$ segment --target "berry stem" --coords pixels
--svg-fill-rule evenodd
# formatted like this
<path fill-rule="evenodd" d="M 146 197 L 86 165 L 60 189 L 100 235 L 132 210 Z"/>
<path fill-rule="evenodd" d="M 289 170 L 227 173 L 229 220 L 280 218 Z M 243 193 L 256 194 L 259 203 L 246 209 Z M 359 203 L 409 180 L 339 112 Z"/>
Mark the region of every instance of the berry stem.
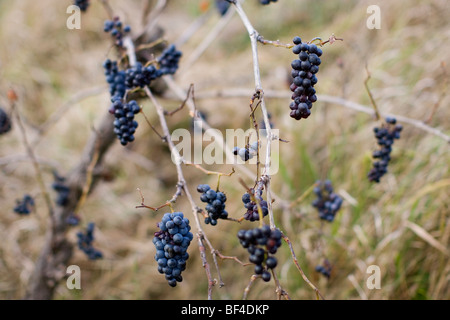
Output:
<path fill-rule="evenodd" d="M 261 276 L 259 275 L 252 275 L 250 279 L 249 284 L 247 286 L 244 290 L 243 300 L 246 300 L 251 288 L 251 287 L 256 279 L 261 278 Z"/>
<path fill-rule="evenodd" d="M 298 262 L 298 260 L 296 256 L 291 242 L 287 236 L 282 233 L 282 237 L 284 240 L 288 245 L 290 249 L 291 253 L 294 263 L 296 266 L 305 282 L 315 291 L 317 300 L 321 299 L 325 301 L 325 299 L 320 292 L 315 286 L 307 277 L 300 266 Z"/>
<path fill-rule="evenodd" d="M 376 103 L 370 90 L 368 86 L 368 81 L 370 80 L 371 76 L 371 74 L 368 69 L 367 64 L 366 67 L 367 76 L 364 82 L 364 85 L 368 94 L 370 100 L 375 113 L 376 121 L 382 120 Z"/>

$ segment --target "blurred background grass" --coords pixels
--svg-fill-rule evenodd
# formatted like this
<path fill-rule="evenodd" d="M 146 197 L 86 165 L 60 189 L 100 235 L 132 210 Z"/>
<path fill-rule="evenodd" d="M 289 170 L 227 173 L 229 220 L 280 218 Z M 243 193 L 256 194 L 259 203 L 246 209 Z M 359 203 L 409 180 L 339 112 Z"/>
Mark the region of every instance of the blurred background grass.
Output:
<path fill-rule="evenodd" d="M 298 122 L 289 117 L 289 96 L 283 99 L 268 99 L 267 104 L 276 127 L 289 143 L 280 145 L 280 172 L 272 178 L 272 189 L 285 200 L 294 201 L 318 179 L 329 178 L 339 194 L 346 199 L 334 223 L 321 225 L 310 195 L 290 212 L 284 211 L 274 202 L 275 223 L 290 237 L 302 268 L 327 299 L 450 299 L 449 226 L 450 200 L 449 147 L 446 141 L 406 124 L 401 139 L 395 142 L 389 171 L 380 184 L 370 184 L 366 177 L 371 165 L 371 152 L 377 147 L 371 130 L 377 123 L 369 116 L 318 100 L 309 119 Z M 282 0 L 268 7 L 249 0 L 243 5 L 256 29 L 267 39 L 289 43 L 296 34 L 306 40 L 317 36 L 327 39 L 332 33 L 345 40 L 325 47 L 317 88 L 318 93 L 337 96 L 370 106 L 364 84 L 367 66 L 372 75 L 369 85 L 381 111 L 426 121 L 437 103 L 439 107 L 430 122 L 431 126 L 450 134 L 449 97 L 446 93 L 450 45 L 450 6 L 447 0 L 344 1 Z M 64 175 L 78 162 L 81 151 L 91 131 L 107 108 L 109 99 L 101 65 L 107 56 L 111 57 L 109 37 L 101 31 L 106 14 L 99 1 L 93 1 L 88 13 L 82 15 L 82 30 L 68 30 L 66 9 L 71 1 L 0 1 L 0 104 L 7 109 L 6 91 L 12 87 L 19 94 L 19 109 L 26 122 L 27 133 L 43 163 L 44 178 L 50 188 L 53 167 Z M 70 263 L 82 267 L 82 290 L 68 290 L 63 283 L 57 290 L 55 299 L 206 299 L 207 281 L 195 241 L 188 250 L 191 256 L 181 284 L 172 289 L 157 271 L 151 239 L 162 214 L 133 208 L 141 202 L 136 188 L 141 188 L 149 205 L 159 206 L 172 196 L 176 182 L 176 174 L 167 148 L 146 125 L 141 116 L 136 141 L 125 149 L 116 142 L 106 158 L 105 165 L 115 177 L 112 181 L 99 184 L 82 208 L 82 226 L 91 220 L 97 225 L 95 246 L 104 252 L 104 260 L 91 262 L 77 249 Z M 43 243 L 47 222 L 45 205 L 23 146 L 17 126 L 14 122 L 12 132 L 0 138 L 0 299 L 21 299 Z M 182 65 L 221 17 L 212 12 L 203 25 L 180 49 L 185 53 L 175 81 L 186 89 L 193 82 L 197 96 L 219 89 L 254 87 L 248 34 L 236 15 L 198 61 L 191 65 Z M 248 97 L 224 98 L 197 99 L 197 108 L 207 114 L 209 123 L 215 128 L 248 128 Z M 290 64 L 294 57 L 290 50 L 259 45 L 260 63 L 264 90 L 287 90 Z M 203 14 L 198 1 L 171 1 L 159 20 L 168 42 L 174 42 L 189 25 Z M 203 226 L 214 247 L 224 254 L 246 261 L 247 253 L 240 246 L 235 235 L 240 228 L 251 228 L 254 224 L 220 221 L 216 227 Z M 213 299 L 241 299 L 253 270 L 228 260 L 218 261 L 225 286 L 213 290 Z M 287 246 L 283 245 L 277 254 L 279 264 L 276 269 L 282 286 L 293 299 L 314 299 L 314 293 L 301 278 L 293 263 Z M 240 176 L 238 172 L 230 178 L 221 178 L 221 187 L 228 196 L 227 209 L 231 217 L 240 217 L 244 210 L 240 199 L 243 191 L 237 182 Z M 144 1 L 111 1 L 114 11 L 137 32 L 143 27 L 140 23 Z M 36 211 L 29 216 L 21 218 L 13 213 L 14 202 L 26 192 L 36 197 Z M 87 97 L 78 101 L 40 139 L 39 128 L 70 99 L 84 93 Z M 216 179 L 188 166 L 185 172 L 190 191 L 196 195 L 195 186 L 200 183 L 216 184 Z M 248 295 L 252 299 L 275 299 L 274 284 L 257 281 Z M 369 290 L 366 286 L 366 267 L 373 264 L 381 266 L 381 290 Z M 366 29 L 367 7 L 373 4 L 381 6 L 381 30 Z M 187 113 L 183 111 L 168 120 L 171 129 L 191 126 Z M 334 265 L 331 277 L 328 281 L 313 270 L 326 258 Z M 142 101 L 147 116 L 156 124 L 155 110 L 148 102 Z M 191 210 L 185 198 L 180 198 L 175 208 L 186 213 Z M 180 102 L 169 98 L 160 100 L 167 109 L 176 108 Z M 229 172 L 230 166 L 211 166 L 207 169 Z M 430 236 L 447 250 L 438 250 Z M 77 227 L 68 236 L 75 242 Z M 208 256 L 215 277 L 212 259 Z"/>

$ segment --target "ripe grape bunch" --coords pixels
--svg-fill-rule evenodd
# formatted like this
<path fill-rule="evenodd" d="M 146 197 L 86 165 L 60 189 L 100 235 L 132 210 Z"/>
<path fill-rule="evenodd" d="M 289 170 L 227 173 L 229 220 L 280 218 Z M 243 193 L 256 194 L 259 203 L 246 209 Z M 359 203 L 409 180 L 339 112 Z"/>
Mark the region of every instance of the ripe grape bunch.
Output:
<path fill-rule="evenodd" d="M 104 23 L 104 32 L 110 33 L 113 38 L 115 41 L 115 45 L 119 47 L 123 47 L 123 37 L 131 31 L 131 27 L 129 25 L 123 26 L 123 24 L 120 20 L 119 17 L 114 17 L 113 20 L 106 20 Z"/>
<path fill-rule="evenodd" d="M 78 245 L 79 249 L 83 251 L 87 256 L 90 260 L 95 260 L 103 258 L 103 253 L 93 247 L 92 244 L 94 240 L 94 234 L 95 224 L 92 222 L 87 225 L 86 230 L 85 232 L 79 231 L 77 234 L 78 241 Z"/>
<path fill-rule="evenodd" d="M 9 132 L 11 129 L 11 121 L 9 117 L 5 111 L 1 108 L 0 109 L 0 135 Z"/>
<path fill-rule="evenodd" d="M 65 184 L 65 178 L 58 175 L 58 174 L 54 173 L 54 181 L 52 185 L 52 189 L 57 192 L 57 195 L 56 204 L 60 206 L 65 206 L 68 204 L 70 192 L 70 188 Z"/>
<path fill-rule="evenodd" d="M 182 55 L 182 52 L 177 50 L 175 46 L 176 45 L 171 44 L 173 45 L 168 46 L 157 59 L 157 61 L 159 65 L 159 69 L 162 74 L 175 74 L 179 66 L 179 61 Z"/>
<path fill-rule="evenodd" d="M 116 61 L 112 61 L 108 58 L 103 64 L 105 71 L 106 80 L 109 85 L 109 90 L 111 97 L 111 101 L 121 100 L 125 94 L 126 90 L 126 85 L 125 83 L 126 79 L 126 75 L 125 71 L 118 70 L 118 66 Z"/>
<path fill-rule="evenodd" d="M 319 181 L 316 182 L 316 187 L 314 188 L 314 192 L 317 197 L 311 204 L 319 211 L 319 215 L 320 219 L 330 222 L 334 220 L 336 214 L 341 207 L 343 201 L 341 197 L 335 193 L 334 193 L 331 181 L 327 180 L 325 182 Z"/>
<path fill-rule="evenodd" d="M 34 200 L 30 195 L 26 194 L 24 196 L 22 200 L 16 200 L 16 205 L 14 208 L 14 212 L 21 215 L 26 215 L 30 214 L 35 204 Z"/>
<path fill-rule="evenodd" d="M 327 278 L 328 279 L 330 278 L 332 269 L 332 265 L 330 263 L 326 258 L 323 264 L 324 265 L 318 265 L 315 267 L 315 271 L 321 274 Z"/>
<path fill-rule="evenodd" d="M 137 87 L 143 88 L 144 87 L 150 85 L 151 81 L 156 79 L 162 75 L 162 71 L 157 69 L 152 65 L 143 67 L 142 63 L 138 62 L 137 61 L 136 65 L 130 68 L 125 71 L 126 78 L 125 79 L 125 84 L 127 89 L 131 89 Z"/>
<path fill-rule="evenodd" d="M 134 118 L 136 114 L 140 112 L 140 108 L 136 101 L 132 100 L 125 104 L 120 101 L 122 100 L 117 100 L 113 102 L 113 103 L 109 111 L 114 113 L 115 119 L 113 123 L 114 125 L 114 132 L 117 136 L 120 142 L 124 146 L 130 142 L 134 142 L 135 138 L 134 134 L 138 126 L 138 122 Z"/>
<path fill-rule="evenodd" d="M 233 150 L 233 154 L 235 155 L 239 155 L 239 156 L 243 161 L 247 161 L 250 159 L 251 159 L 257 154 L 258 150 L 258 141 L 256 141 L 244 148 L 235 147 Z"/>
<path fill-rule="evenodd" d="M 258 210 L 258 206 L 256 202 L 252 200 L 252 198 L 249 192 L 246 192 L 242 197 L 242 201 L 247 211 L 244 215 L 244 219 L 251 221 L 256 221 L 260 220 L 260 218 Z M 262 213 L 263 217 L 267 216 L 268 212 L 268 206 L 267 201 L 263 200 L 262 195 L 262 189 L 257 188 L 255 193 L 254 189 L 250 189 L 250 191 L 259 203 Z"/>
<path fill-rule="evenodd" d="M 79 7 L 81 11 L 86 12 L 90 4 L 90 0 L 76 0 L 74 1 L 74 5 L 75 5 Z"/>
<path fill-rule="evenodd" d="M 205 218 L 205 224 L 210 224 L 214 226 L 217 224 L 218 219 L 228 219 L 228 213 L 225 209 L 225 203 L 227 199 L 225 193 L 218 191 L 214 191 L 209 185 L 205 184 L 201 184 L 197 186 L 197 191 L 201 193 L 200 200 L 203 202 L 207 203 L 205 208 L 209 216 Z"/>
<path fill-rule="evenodd" d="M 289 107 L 291 108 L 290 116 L 298 121 L 302 118 L 307 118 L 310 116 L 313 103 L 317 101 L 316 91 L 313 86 L 318 82 L 316 75 L 319 70 L 319 66 L 321 63 L 320 55 L 321 57 L 323 51 L 314 44 L 302 43 L 301 38 L 300 37 L 296 37 L 292 40 L 295 45 L 292 50 L 294 54 L 298 54 L 299 59 L 293 60 L 291 64 L 293 69 L 291 73 L 293 81 L 289 89 L 293 92 L 292 101 Z"/>
<path fill-rule="evenodd" d="M 277 263 L 277 259 L 273 256 L 281 245 L 281 231 L 278 229 L 271 230 L 268 225 L 265 225 L 261 228 L 256 228 L 248 230 L 243 229 L 239 230 L 237 236 L 242 246 L 247 249 L 248 253 L 250 254 L 249 259 L 250 262 L 255 264 L 254 270 L 255 274 L 260 275 L 265 282 L 270 281 L 271 275 L 268 270 L 276 267 Z"/>
<path fill-rule="evenodd" d="M 170 286 L 175 287 L 177 283 L 182 281 L 181 273 L 185 270 L 187 261 L 189 257 L 187 250 L 193 238 L 193 235 L 190 231 L 191 228 L 188 219 L 184 217 L 182 212 L 176 212 L 172 213 L 165 213 L 162 219 L 158 224 L 160 231 L 155 232 L 153 240 L 156 250 L 155 259 L 158 265 L 158 270 L 161 274 L 165 274 L 165 278 Z"/>
<path fill-rule="evenodd" d="M 373 152 L 372 157 L 380 160 L 373 162 L 373 167 L 368 174 L 369 181 L 375 182 L 379 183 L 382 176 L 387 172 L 387 168 L 389 163 L 391 159 L 390 154 L 392 150 L 392 146 L 395 139 L 400 139 L 400 133 L 403 129 L 402 125 L 398 124 L 395 118 L 391 117 L 388 117 L 384 120 L 387 122 L 380 127 L 374 128 L 374 133 L 377 140 L 377 144 L 379 145 L 380 149 Z"/>

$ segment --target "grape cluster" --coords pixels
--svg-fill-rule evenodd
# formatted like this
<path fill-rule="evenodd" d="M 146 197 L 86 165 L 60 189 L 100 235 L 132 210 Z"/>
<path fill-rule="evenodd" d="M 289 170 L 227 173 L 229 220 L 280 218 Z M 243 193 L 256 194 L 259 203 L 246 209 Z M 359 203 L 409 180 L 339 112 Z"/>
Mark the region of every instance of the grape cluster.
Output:
<path fill-rule="evenodd" d="M 115 118 L 114 123 L 114 132 L 117 136 L 121 144 L 124 146 L 131 142 L 135 140 L 134 134 L 138 125 L 138 121 L 134 120 L 135 114 L 140 113 L 140 108 L 136 101 L 132 100 L 124 105 L 121 100 L 117 100 L 112 103 L 110 110 L 110 112 L 114 114 Z"/>
<path fill-rule="evenodd" d="M 227 199 L 225 193 L 218 191 L 214 191 L 209 185 L 205 184 L 201 184 L 197 186 L 197 191 L 201 193 L 200 200 L 203 202 L 207 203 L 206 208 L 205 208 L 209 216 L 204 219 L 206 224 L 216 225 L 218 219 L 228 219 L 228 213 L 225 209 L 225 203 Z"/>
<path fill-rule="evenodd" d="M 293 81 L 289 89 L 293 92 L 292 101 L 290 105 L 290 116 L 298 121 L 302 118 L 308 118 L 311 113 L 312 104 L 317 101 L 316 91 L 313 86 L 318 82 L 316 74 L 319 70 L 319 65 L 322 63 L 320 57 L 323 51 L 314 44 L 302 43 L 301 38 L 296 36 L 293 40 L 294 45 L 293 49 L 293 53 L 298 54 L 299 58 L 292 61 L 291 66 L 293 69 L 291 73 Z"/>
<path fill-rule="evenodd" d="M 0 107 L 0 135 L 9 132 L 11 129 L 11 121 L 9 117 L 5 111 Z"/>
<path fill-rule="evenodd" d="M 258 143 L 259 142 L 255 141 L 247 147 L 243 148 L 235 147 L 233 150 L 233 154 L 235 155 L 239 155 L 240 157 L 243 161 L 247 161 L 250 159 L 251 159 L 257 154 L 258 150 Z"/>
<path fill-rule="evenodd" d="M 177 283 L 182 281 L 181 273 L 185 270 L 187 261 L 189 257 L 187 250 L 193 238 L 193 234 L 189 231 L 190 229 L 189 220 L 183 216 L 183 212 L 176 212 L 172 213 L 165 213 L 162 219 L 158 224 L 160 231 L 155 232 L 153 240 L 156 250 L 155 259 L 158 265 L 158 270 L 161 274 L 165 274 L 166 279 L 171 287 L 175 287 Z"/>
<path fill-rule="evenodd" d="M 79 7 L 81 11 L 86 12 L 90 4 L 90 0 L 76 0 L 74 1 L 74 5 L 75 5 Z"/>
<path fill-rule="evenodd" d="M 273 256 L 281 245 L 281 231 L 278 229 L 271 230 L 269 226 L 266 225 L 261 228 L 256 228 L 248 230 L 243 229 L 239 230 L 237 236 L 242 246 L 247 249 L 248 253 L 250 254 L 249 259 L 250 262 L 255 264 L 254 272 L 258 275 L 261 275 L 262 279 L 267 282 L 271 280 L 271 275 L 268 269 L 272 269 L 276 267 L 277 263 L 277 259 Z"/>
<path fill-rule="evenodd" d="M 16 205 L 14 208 L 14 212 L 21 215 L 26 215 L 30 214 L 35 204 L 34 200 L 30 195 L 26 194 L 24 196 L 22 200 L 16 200 Z"/>
<path fill-rule="evenodd" d="M 259 2 L 263 5 L 267 5 L 271 3 L 272 2 L 276 2 L 279 0 L 259 0 Z"/>
<path fill-rule="evenodd" d="M 340 196 L 333 192 L 331 181 L 327 180 L 325 182 L 319 181 L 316 182 L 316 187 L 314 188 L 314 192 L 317 198 L 311 204 L 319 211 L 319 215 L 320 219 L 330 222 L 333 221 L 337 212 L 341 207 L 343 201 Z"/>
<path fill-rule="evenodd" d="M 157 69 L 152 65 L 145 67 L 139 62 L 137 62 L 136 65 L 130 68 L 125 71 L 126 78 L 125 79 L 125 84 L 128 89 L 138 87 L 142 88 L 146 86 L 150 85 L 151 81 L 161 76 L 162 74 L 161 70 Z"/>
<path fill-rule="evenodd" d="M 65 178 L 58 175 L 54 173 L 54 181 L 52 185 L 52 189 L 56 191 L 58 196 L 57 195 L 56 204 L 60 206 L 66 206 L 68 203 L 69 199 L 70 189 L 65 183 Z"/>
<path fill-rule="evenodd" d="M 244 219 L 251 221 L 257 221 L 260 219 L 258 211 L 258 207 L 256 203 L 251 199 L 251 195 L 247 192 L 242 196 L 242 201 L 247 211 L 244 215 Z M 253 188 L 249 190 L 253 193 L 253 195 L 259 203 L 264 218 L 268 213 L 268 206 L 267 201 L 263 200 L 262 195 L 262 189 L 256 189 L 256 193 Z"/>
<path fill-rule="evenodd" d="M 221 16 L 224 16 L 227 12 L 230 6 L 230 2 L 229 2 L 226 0 L 215 0 L 215 5 L 217 10 Z"/>
<path fill-rule="evenodd" d="M 123 46 L 123 36 L 131 31 L 131 27 L 129 25 L 123 26 L 123 24 L 120 20 L 119 17 L 114 17 L 113 20 L 106 20 L 104 23 L 104 32 L 110 33 L 113 38 L 115 41 L 115 45 L 119 47 Z"/>
<path fill-rule="evenodd" d="M 177 50 L 175 46 L 175 45 L 172 44 L 163 51 L 161 55 L 157 58 L 157 61 L 159 65 L 159 69 L 162 74 L 175 74 L 179 66 L 179 61 L 182 55 L 182 52 Z"/>
<path fill-rule="evenodd" d="M 403 129 L 402 125 L 398 124 L 395 118 L 387 117 L 385 120 L 386 124 L 381 127 L 374 128 L 374 133 L 377 140 L 377 144 L 379 145 L 380 149 L 373 152 L 372 157 L 380 160 L 373 162 L 373 167 L 368 174 L 369 181 L 376 182 L 380 182 L 381 177 L 387 172 L 387 168 L 390 160 L 391 160 L 390 154 L 392 150 L 392 146 L 395 139 L 400 139 L 400 133 Z"/>
<path fill-rule="evenodd" d="M 126 85 L 125 83 L 126 79 L 126 75 L 125 71 L 119 71 L 118 66 L 116 61 L 112 61 L 108 58 L 103 64 L 105 71 L 106 80 L 109 85 L 109 90 L 111 97 L 111 101 L 121 100 L 125 94 L 126 90 Z"/>
<path fill-rule="evenodd" d="M 330 265 L 326 264 L 324 265 L 326 266 L 320 265 L 319 265 L 315 267 L 315 271 L 321 274 L 327 278 L 328 279 L 330 278 L 331 274 L 331 269 L 332 269 Z"/>
<path fill-rule="evenodd" d="M 90 260 L 94 260 L 101 259 L 103 256 L 102 252 L 101 252 L 93 247 L 92 244 L 94 240 L 94 232 L 95 224 L 91 222 L 87 226 L 85 233 L 81 231 L 80 230 L 77 234 L 78 242 L 77 242 L 79 249 L 83 251 L 87 256 Z"/>

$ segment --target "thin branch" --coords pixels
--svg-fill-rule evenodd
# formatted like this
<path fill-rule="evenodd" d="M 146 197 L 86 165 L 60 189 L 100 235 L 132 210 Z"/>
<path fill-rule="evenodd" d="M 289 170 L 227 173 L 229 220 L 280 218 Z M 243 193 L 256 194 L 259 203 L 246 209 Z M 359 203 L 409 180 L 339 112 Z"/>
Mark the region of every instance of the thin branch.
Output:
<path fill-rule="evenodd" d="M 163 141 L 165 141 L 166 138 L 157 131 L 157 130 L 152 124 L 149 120 L 148 118 L 143 111 L 141 107 L 141 111 L 140 112 L 143 116 L 146 122 L 150 127 L 155 134 Z"/>
<path fill-rule="evenodd" d="M 243 300 L 246 300 L 252 286 L 255 280 L 261 278 L 261 276 L 259 275 L 252 275 L 250 279 L 249 283 L 245 289 L 244 290 Z"/>
<path fill-rule="evenodd" d="M 376 116 L 376 120 L 379 121 L 381 118 L 377 105 L 370 90 L 368 86 L 368 81 L 370 80 L 371 76 L 371 75 L 368 69 L 367 64 L 366 66 L 367 78 L 365 79 L 364 84 L 365 87 L 369 97 L 374 110 L 375 116 Z"/>
<path fill-rule="evenodd" d="M 134 207 L 137 208 L 144 208 L 149 209 L 155 211 L 157 211 L 165 207 L 170 206 L 171 208 L 171 204 L 169 201 L 162 205 L 158 207 L 153 207 L 146 205 L 145 204 L 145 200 L 142 192 L 140 188 L 137 188 L 138 193 L 139 192 L 141 199 L 141 205 Z"/>
<path fill-rule="evenodd" d="M 266 189 L 270 226 L 271 228 L 275 228 L 272 205 L 272 197 L 270 185 L 271 147 L 273 136 L 270 121 L 265 102 L 263 89 L 261 79 L 259 64 L 257 44 L 258 40 L 257 39 L 259 35 L 252 25 L 242 7 L 240 1 L 233 1 L 233 3 L 237 12 L 241 19 L 249 35 L 251 43 L 253 63 L 253 68 L 255 84 L 255 92 L 259 94 L 264 121 L 266 129 L 267 137 L 265 168 L 264 174 L 266 178 Z"/>
<path fill-rule="evenodd" d="M 203 241 L 203 235 L 202 235 L 198 233 L 197 236 L 200 254 L 201 260 L 202 260 L 202 264 L 205 269 L 208 281 L 208 300 L 212 300 L 212 288 L 215 284 L 215 281 L 212 280 L 212 277 L 209 265 L 206 259 L 205 246 L 204 248 Z"/>
<path fill-rule="evenodd" d="M 276 275 L 276 271 L 275 273 L 274 269 L 271 269 L 272 274 L 275 284 L 276 288 L 276 292 L 278 300 L 281 300 L 281 297 L 283 297 L 287 300 L 291 300 L 287 292 L 282 288 L 280 283 Z"/>
<path fill-rule="evenodd" d="M 235 11 L 230 8 L 227 12 L 203 39 L 201 43 L 195 47 L 194 51 L 191 54 L 183 64 L 184 66 L 181 72 L 184 72 L 196 62 L 213 42 L 216 41 L 219 35 L 231 20 L 234 15 Z"/>
<path fill-rule="evenodd" d="M 444 140 L 448 143 L 450 143 L 450 136 L 435 128 L 428 125 L 423 121 L 396 114 L 388 113 L 380 113 L 380 117 L 394 117 L 399 121 L 413 126 L 428 133 L 432 134 Z M 319 101 L 338 105 L 354 111 L 365 113 L 370 115 L 374 115 L 374 110 L 370 107 L 361 104 L 339 97 L 321 94 L 317 95 Z M 209 99 L 213 97 L 229 98 L 244 97 L 251 95 L 251 89 L 233 88 L 225 88 L 218 90 L 213 90 L 206 92 L 197 93 L 196 98 L 199 99 Z M 265 96 L 269 98 L 282 99 L 288 99 L 291 95 L 291 91 L 277 90 L 269 90 L 265 92 Z"/>
<path fill-rule="evenodd" d="M 203 265 L 207 273 L 208 281 L 208 299 L 211 299 L 212 287 L 214 283 L 211 279 L 211 275 L 209 265 L 204 254 L 204 250 L 203 241 L 205 241 L 211 249 L 213 248 L 203 230 L 198 216 L 199 208 L 196 204 L 188 188 L 187 187 L 183 172 L 181 165 L 183 163 L 183 159 L 174 145 L 173 141 L 171 140 L 170 133 L 165 117 L 163 108 L 156 99 L 149 88 L 145 87 L 144 89 L 147 95 L 155 107 L 168 145 L 177 171 L 178 179 L 177 188 L 182 188 L 184 191 L 190 203 L 193 215 L 196 223 L 200 254 L 202 258 Z"/>
<path fill-rule="evenodd" d="M 316 184 L 312 184 L 308 189 L 304 191 L 302 195 L 300 195 L 297 199 L 292 202 L 291 201 L 290 208 L 291 208 L 300 203 L 313 191 Z"/>
<path fill-rule="evenodd" d="M 325 300 L 321 293 L 307 277 L 303 271 L 299 264 L 296 256 L 291 242 L 287 236 L 282 233 L 282 236 L 285 241 L 288 245 L 290 249 L 291 253 L 294 263 L 296 266 L 305 282 L 315 291 L 317 299 L 322 298 L 320 299 Z"/>
<path fill-rule="evenodd" d="M 93 181 L 93 172 L 99 158 L 99 153 L 98 146 L 97 146 L 94 153 L 91 161 L 86 170 L 86 180 L 84 185 L 82 189 L 82 193 L 73 212 L 74 214 L 78 213 L 79 210 L 85 202 Z"/>
<path fill-rule="evenodd" d="M 171 116 L 177 112 L 183 109 L 187 102 L 191 96 L 191 94 L 193 98 L 194 94 L 194 86 L 192 83 L 189 88 L 187 93 L 186 98 L 177 109 L 174 110 L 169 112 L 170 111 L 164 111 L 164 114 L 170 116 Z M 193 114 L 192 116 L 194 116 Z"/>
<path fill-rule="evenodd" d="M 188 166 L 192 166 L 198 169 L 207 175 L 213 175 L 226 176 L 230 177 L 231 175 L 235 173 L 235 171 L 234 167 L 232 167 L 232 171 L 229 173 L 228 174 L 220 172 L 215 171 L 211 171 L 204 168 L 200 165 L 189 162 L 188 161 L 183 159 L 183 163 Z"/>
<path fill-rule="evenodd" d="M 11 109 L 15 114 L 24 145 L 28 155 L 33 165 L 35 172 L 36 179 L 39 185 L 46 204 L 51 222 L 51 228 L 54 229 L 55 225 L 54 214 L 54 210 L 51 198 L 47 190 L 40 167 L 39 163 L 29 142 L 27 135 L 19 110 L 17 110 L 16 101 L 11 99 Z"/>
<path fill-rule="evenodd" d="M 54 124 L 55 124 L 75 105 L 88 98 L 104 93 L 107 87 L 108 86 L 98 86 L 100 87 L 89 88 L 79 92 L 72 97 L 68 100 L 53 113 L 49 116 L 47 120 L 41 125 L 38 128 L 39 135 L 33 140 L 32 139 L 31 145 L 35 148 L 40 143 L 44 136 Z"/>

